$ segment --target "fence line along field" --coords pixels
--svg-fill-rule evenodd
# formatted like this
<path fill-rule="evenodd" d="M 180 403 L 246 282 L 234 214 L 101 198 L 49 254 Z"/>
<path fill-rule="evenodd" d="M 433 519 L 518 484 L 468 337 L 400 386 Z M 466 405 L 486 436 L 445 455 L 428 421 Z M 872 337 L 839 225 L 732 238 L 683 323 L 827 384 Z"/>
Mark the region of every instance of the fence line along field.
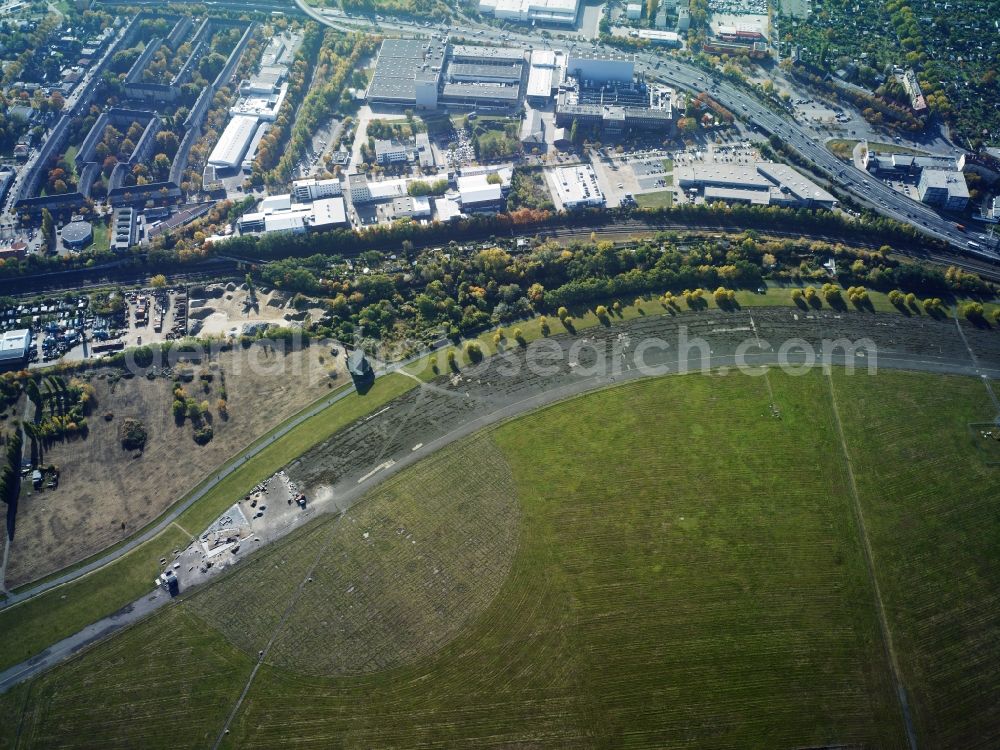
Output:
<path fill-rule="evenodd" d="M 223 742 L 224 747 L 270 748 L 294 741 L 308 747 L 819 747 L 906 748 L 902 715 L 889 668 L 830 395 L 834 388 L 885 607 L 921 747 L 995 747 L 1000 713 L 990 698 L 998 691 L 997 518 L 989 500 L 998 496 L 1000 477 L 977 450 L 967 424 L 988 421 L 989 400 L 978 379 L 899 373 L 869 376 L 814 371 L 799 378 L 772 372 L 767 380 L 743 375 L 679 376 L 641 381 L 567 401 L 493 428 L 403 471 L 343 516 L 319 520 L 152 619 L 0 698 L 0 747 L 91 746 L 110 714 L 116 745 L 155 747 L 206 746 L 217 736 L 263 644 L 276 638 Z M 211 694 L 183 723 L 165 706 L 195 678 L 209 679 Z M 113 707 L 132 689 L 134 722 L 118 722 Z M 182 646 L 176 664 L 167 657 L 172 639 Z"/>

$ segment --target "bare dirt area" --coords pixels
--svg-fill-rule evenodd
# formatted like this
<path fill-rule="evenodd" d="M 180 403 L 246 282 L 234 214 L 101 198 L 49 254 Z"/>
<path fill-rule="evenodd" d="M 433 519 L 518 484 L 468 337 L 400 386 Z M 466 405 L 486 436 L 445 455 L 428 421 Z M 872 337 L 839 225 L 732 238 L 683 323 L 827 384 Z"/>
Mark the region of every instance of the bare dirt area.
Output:
<path fill-rule="evenodd" d="M 191 418 L 179 423 L 173 413 L 174 371 L 150 368 L 157 375 L 122 378 L 120 370 L 96 369 L 80 376 L 93 386 L 96 405 L 90 411 L 87 436 L 53 443 L 42 451 L 40 464 L 58 467 L 59 486 L 34 488 L 28 479 L 23 483 L 6 575 L 7 588 L 17 587 L 77 562 L 129 536 L 147 524 L 232 455 L 340 383 L 345 378 L 342 357 L 317 344 L 298 351 L 282 352 L 269 345 L 258 344 L 215 354 L 189 366 L 194 379 L 182 384 L 192 399 L 209 407 L 198 423 L 210 426 L 213 437 L 204 445 L 197 444 Z M 123 449 L 121 430 L 125 419 L 138 420 L 147 434 L 143 450 Z M 189 529 L 185 532 L 198 535 L 202 529 Z M 218 408 L 224 394 L 225 410 Z"/>
<path fill-rule="evenodd" d="M 225 285 L 218 284 L 206 286 L 204 294 L 197 296 L 192 295 L 190 305 L 191 333 L 206 336 L 238 336 L 254 326 L 271 324 L 282 326 L 296 325 L 310 317 L 314 319 L 322 315 L 323 311 L 317 308 L 296 309 L 292 304 L 292 295 L 274 290 L 258 290 L 253 293 L 244 285 L 229 284 Z"/>

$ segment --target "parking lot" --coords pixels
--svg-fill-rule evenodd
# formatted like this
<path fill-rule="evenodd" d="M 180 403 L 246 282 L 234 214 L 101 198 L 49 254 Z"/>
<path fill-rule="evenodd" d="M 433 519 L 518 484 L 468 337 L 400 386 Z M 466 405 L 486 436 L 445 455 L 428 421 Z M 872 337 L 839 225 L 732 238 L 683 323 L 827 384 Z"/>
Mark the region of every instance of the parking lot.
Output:
<path fill-rule="evenodd" d="M 180 290 L 160 290 L 156 292 L 125 292 L 125 307 L 120 313 L 109 315 L 96 314 L 86 307 L 49 316 L 34 329 L 37 350 L 34 366 L 43 366 L 55 361 L 78 361 L 120 351 L 126 348 L 155 343 L 183 337 L 187 332 L 187 294 Z"/>

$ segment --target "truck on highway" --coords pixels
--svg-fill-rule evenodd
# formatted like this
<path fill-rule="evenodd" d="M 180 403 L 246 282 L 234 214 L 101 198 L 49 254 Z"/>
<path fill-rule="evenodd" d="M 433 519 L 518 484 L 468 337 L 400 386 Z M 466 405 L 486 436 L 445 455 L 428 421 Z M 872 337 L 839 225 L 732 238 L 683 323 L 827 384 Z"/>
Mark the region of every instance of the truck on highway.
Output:
<path fill-rule="evenodd" d="M 969 241 L 967 244 L 970 248 L 978 250 L 980 247 L 979 243 L 978 243 L 974 241 Z"/>
<path fill-rule="evenodd" d="M 956 223 L 955 226 L 956 229 L 962 232 L 963 232 L 967 231 L 965 225 Z"/>

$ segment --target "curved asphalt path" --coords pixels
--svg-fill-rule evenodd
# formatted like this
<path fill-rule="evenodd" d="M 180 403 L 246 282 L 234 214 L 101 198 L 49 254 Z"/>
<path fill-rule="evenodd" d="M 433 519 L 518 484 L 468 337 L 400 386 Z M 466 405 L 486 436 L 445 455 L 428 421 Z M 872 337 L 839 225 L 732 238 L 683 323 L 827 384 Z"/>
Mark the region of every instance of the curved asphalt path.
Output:
<path fill-rule="evenodd" d="M 512 399 L 479 400 L 485 411 L 471 410 L 457 417 L 457 422 L 446 432 L 429 435 L 425 442 L 390 455 L 387 439 L 377 455 L 364 465 L 352 469 L 329 500 L 316 500 L 311 504 L 321 513 L 341 513 L 356 503 L 381 482 L 429 455 L 488 426 L 580 394 L 647 377 L 681 372 L 677 355 L 665 352 L 644 355 L 645 370 L 618 360 L 615 351 L 607 361 L 613 365 L 598 375 L 581 377 L 572 374 L 544 385 L 543 390 L 514 395 Z M 35 656 L 0 673 L 0 693 L 66 659 L 93 643 L 143 618 L 171 601 L 169 594 L 157 589 L 119 611 L 62 640 Z M 996 404 L 989 380 L 1000 379 L 1000 361 L 986 364 L 974 352 L 959 323 L 957 336 L 961 341 L 961 350 L 944 356 L 933 353 L 931 344 L 926 351 L 906 351 L 890 347 L 879 351 L 877 362 L 881 368 L 979 377 Z M 165 526 L 218 482 L 266 446 L 353 391 L 348 389 L 327 397 L 284 425 L 272 436 L 232 461 L 205 487 L 164 518 L 156 528 Z M 752 366 L 775 366 L 779 364 L 777 352 L 743 354 L 743 361 Z M 714 370 L 736 367 L 737 355 L 727 352 L 710 355 L 706 363 Z M 464 387 L 450 388 L 432 383 L 422 385 L 425 394 L 434 392 L 458 399 L 468 398 Z M 856 354 L 836 354 L 830 364 L 860 367 Z M 407 421 L 420 414 L 421 396 L 418 392 L 417 399 L 403 420 Z M 570 338 L 574 340 L 593 338 L 598 331 L 591 329 Z M 112 562 L 128 550 L 122 549 L 103 557 Z M 628 332 L 628 322 L 609 330 Z M 399 370 L 401 364 L 382 370 L 382 375 Z M 757 330 L 751 309 L 748 316 L 752 330 Z M 70 580 L 84 573 L 75 571 L 65 577 Z M 46 589 L 59 585 L 58 579 L 46 584 Z M 143 540 L 137 538 L 129 544 L 133 548 Z M 386 414 L 385 419 L 396 419 L 396 415 Z M 373 415 L 363 421 L 367 424 Z"/>

